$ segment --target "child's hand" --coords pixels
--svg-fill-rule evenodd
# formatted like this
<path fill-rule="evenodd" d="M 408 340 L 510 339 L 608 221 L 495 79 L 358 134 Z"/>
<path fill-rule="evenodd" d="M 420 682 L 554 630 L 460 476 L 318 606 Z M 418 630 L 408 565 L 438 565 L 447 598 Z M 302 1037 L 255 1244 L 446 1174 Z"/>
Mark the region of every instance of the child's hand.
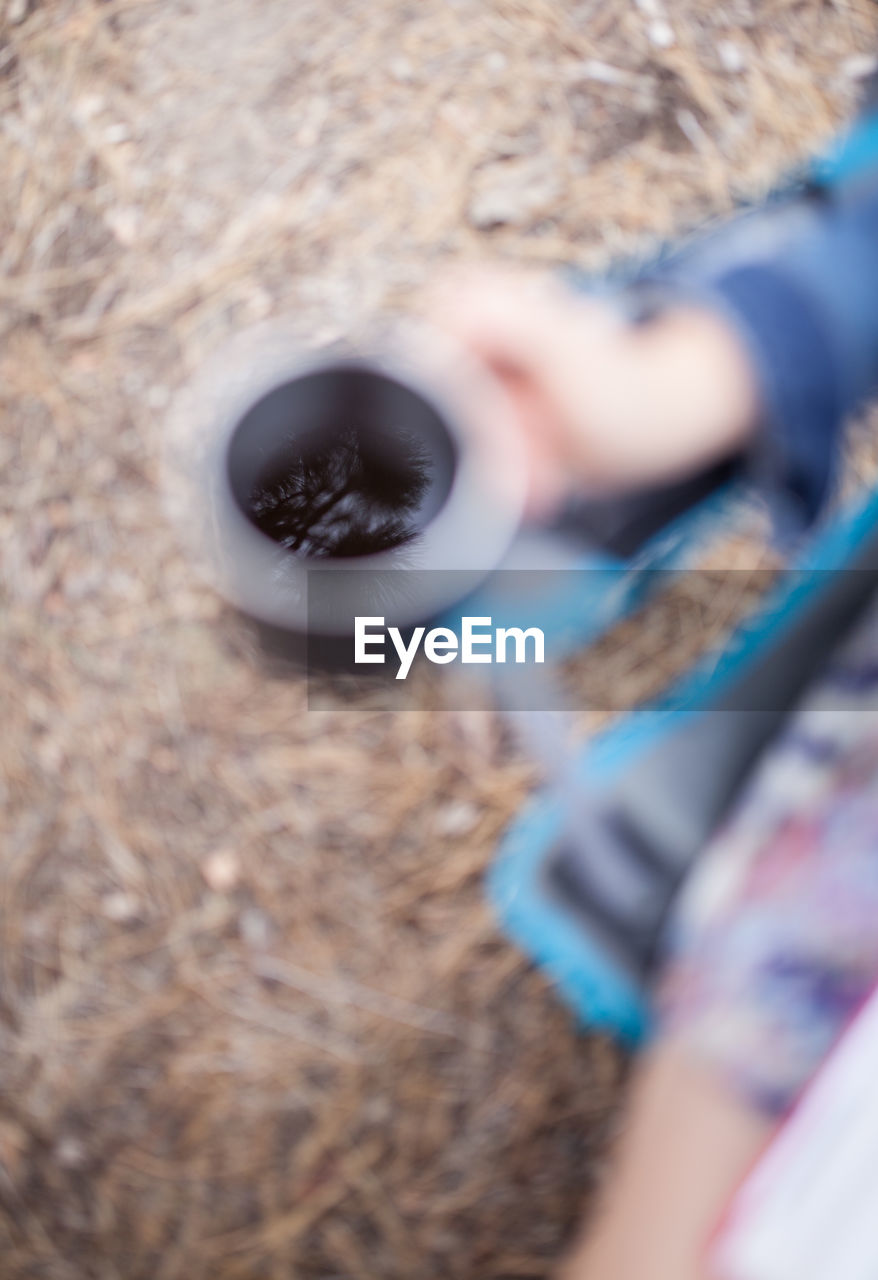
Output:
<path fill-rule="evenodd" d="M 630 325 L 609 304 L 577 294 L 552 275 L 481 270 L 462 273 L 437 295 L 432 318 L 477 356 L 507 388 L 530 456 L 532 512 L 547 513 L 573 491 L 608 493 L 673 480 L 741 449 L 759 416 L 755 376 L 740 341 L 720 317 L 705 309 L 675 307 L 645 325 Z"/>

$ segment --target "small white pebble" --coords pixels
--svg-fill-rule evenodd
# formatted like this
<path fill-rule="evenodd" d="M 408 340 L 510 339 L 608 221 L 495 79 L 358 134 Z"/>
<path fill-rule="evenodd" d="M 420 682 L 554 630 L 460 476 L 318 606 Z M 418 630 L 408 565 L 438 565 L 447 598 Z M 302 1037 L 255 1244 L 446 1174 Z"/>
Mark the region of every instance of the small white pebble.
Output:
<path fill-rule="evenodd" d="M 101 901 L 102 914 L 113 923 L 127 923 L 135 919 L 139 913 L 139 902 L 135 896 L 125 891 L 117 891 L 104 896 Z"/>
<path fill-rule="evenodd" d="M 120 245 L 128 247 L 135 243 L 138 233 L 140 218 L 137 210 L 129 207 L 110 208 L 104 215 L 104 221 Z"/>
<path fill-rule="evenodd" d="M 85 121 L 92 119 L 104 109 L 105 100 L 102 95 L 94 93 L 84 95 L 75 102 L 74 111 L 78 118 Z"/>
<path fill-rule="evenodd" d="M 863 79 L 874 73 L 878 67 L 878 60 L 874 55 L 866 54 L 857 54 L 847 58 L 842 65 L 842 71 L 845 76 L 851 79 Z"/>
<path fill-rule="evenodd" d="M 703 128 L 692 111 L 686 109 L 682 109 L 676 112 L 676 120 L 681 130 L 696 150 L 702 150 L 709 139 Z"/>
<path fill-rule="evenodd" d="M 720 63 L 724 71 L 731 74 L 741 73 L 745 66 L 745 59 L 743 51 L 739 45 L 730 40 L 719 41 L 717 48 Z"/>
<path fill-rule="evenodd" d="M 485 66 L 488 71 L 493 74 L 498 74 L 504 71 L 508 64 L 508 60 L 505 54 L 500 51 L 492 51 L 485 57 Z"/>
<path fill-rule="evenodd" d="M 414 80 L 414 69 L 413 65 L 409 59 L 402 56 L 392 58 L 389 69 L 392 77 L 399 82 L 404 83 L 410 82 Z"/>
<path fill-rule="evenodd" d="M 130 129 L 123 123 L 118 123 L 107 126 L 104 132 L 104 137 L 106 141 L 112 145 L 117 145 L 129 140 L 130 136 Z"/>
<path fill-rule="evenodd" d="M 631 74 L 615 66 L 596 59 L 587 59 L 576 68 L 576 74 L 596 82 L 610 85 L 625 84 L 631 80 Z"/>
<path fill-rule="evenodd" d="M 660 18 L 656 18 L 648 24 L 648 36 L 650 41 L 655 47 L 664 49 L 672 47 L 675 43 L 676 39 L 673 29 L 667 21 Z"/>
<path fill-rule="evenodd" d="M 474 828 L 478 821 L 479 813 L 475 805 L 465 801 L 448 805 L 438 812 L 436 820 L 436 829 L 438 834 L 450 837 L 459 837 L 465 835 Z"/>
<path fill-rule="evenodd" d="M 210 887 L 217 893 L 223 893 L 234 889 L 239 881 L 241 869 L 239 860 L 236 854 L 230 850 L 220 850 L 207 857 L 201 865 L 202 874 Z"/>
<path fill-rule="evenodd" d="M 87 1150 L 81 1141 L 71 1136 L 64 1136 L 56 1144 L 54 1150 L 55 1159 L 58 1165 L 66 1169 L 74 1169 L 81 1168 L 87 1161 Z"/>
<path fill-rule="evenodd" d="M 23 22 L 28 15 L 30 7 L 30 0 L 9 0 L 6 10 L 6 15 L 8 22 L 12 25 L 17 25 Z"/>

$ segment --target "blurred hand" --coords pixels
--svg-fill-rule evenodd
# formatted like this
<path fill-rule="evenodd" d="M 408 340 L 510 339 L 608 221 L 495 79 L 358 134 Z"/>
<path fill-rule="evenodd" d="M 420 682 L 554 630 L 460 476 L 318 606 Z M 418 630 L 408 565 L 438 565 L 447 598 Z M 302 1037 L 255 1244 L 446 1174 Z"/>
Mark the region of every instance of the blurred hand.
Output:
<path fill-rule="evenodd" d="M 674 307 L 646 325 L 631 325 L 608 303 L 580 295 L 551 274 L 480 269 L 460 272 L 437 291 L 430 306 L 431 319 L 465 346 L 504 384 L 529 456 L 531 514 L 547 514 L 573 492 L 611 493 L 677 479 L 740 449 L 758 419 L 759 407 L 754 374 L 739 339 L 717 314 L 693 307 Z"/>

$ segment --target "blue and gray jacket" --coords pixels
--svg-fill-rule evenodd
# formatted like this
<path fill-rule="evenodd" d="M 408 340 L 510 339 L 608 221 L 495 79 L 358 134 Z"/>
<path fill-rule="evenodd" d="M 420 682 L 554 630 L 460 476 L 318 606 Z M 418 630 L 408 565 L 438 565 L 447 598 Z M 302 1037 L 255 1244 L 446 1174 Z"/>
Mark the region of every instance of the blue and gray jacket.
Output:
<path fill-rule="evenodd" d="M 832 484 L 843 421 L 878 387 L 878 112 L 868 115 L 793 195 L 776 198 L 759 210 L 747 213 L 643 274 L 632 287 L 649 308 L 651 294 L 689 299 L 715 306 L 739 332 L 753 360 L 765 408 L 764 421 L 750 457 L 752 472 L 769 495 L 779 531 L 792 533 L 808 525 L 818 513 Z"/>

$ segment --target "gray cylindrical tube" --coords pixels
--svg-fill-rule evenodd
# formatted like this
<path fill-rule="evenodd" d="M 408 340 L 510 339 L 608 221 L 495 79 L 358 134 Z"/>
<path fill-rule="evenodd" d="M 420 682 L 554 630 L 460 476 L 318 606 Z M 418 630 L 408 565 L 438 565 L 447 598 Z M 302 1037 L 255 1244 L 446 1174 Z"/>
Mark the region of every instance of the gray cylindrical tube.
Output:
<path fill-rule="evenodd" d="M 292 634 L 341 635 L 350 624 L 352 590 L 386 570 L 406 569 L 406 575 L 389 575 L 390 594 L 383 597 L 388 624 L 410 625 L 455 604 L 500 564 L 520 524 L 525 492 L 524 460 L 502 388 L 447 340 L 420 330 L 372 352 L 303 354 L 290 328 L 276 322 L 240 336 L 220 353 L 179 396 L 169 420 L 164 473 L 169 508 L 194 563 L 228 601 L 256 620 Z M 325 588 L 308 604 L 307 577 L 313 568 L 338 572 L 339 592 Z"/>

